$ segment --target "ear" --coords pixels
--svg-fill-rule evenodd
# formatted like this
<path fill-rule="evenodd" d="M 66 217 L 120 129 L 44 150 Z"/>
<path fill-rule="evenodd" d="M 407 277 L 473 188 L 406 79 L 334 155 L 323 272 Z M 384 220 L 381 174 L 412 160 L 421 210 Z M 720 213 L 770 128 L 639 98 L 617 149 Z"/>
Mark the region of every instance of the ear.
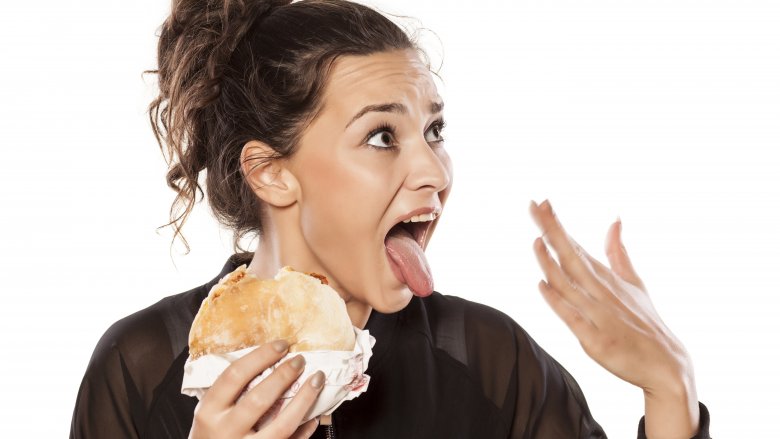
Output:
<path fill-rule="evenodd" d="M 265 143 L 257 140 L 253 140 L 246 143 L 242 149 L 240 160 L 241 169 L 246 180 L 257 196 L 267 204 L 278 207 L 285 207 L 291 205 L 297 200 L 298 188 L 298 182 L 294 175 L 283 166 L 283 161 L 274 157 L 276 153 L 272 148 Z"/>

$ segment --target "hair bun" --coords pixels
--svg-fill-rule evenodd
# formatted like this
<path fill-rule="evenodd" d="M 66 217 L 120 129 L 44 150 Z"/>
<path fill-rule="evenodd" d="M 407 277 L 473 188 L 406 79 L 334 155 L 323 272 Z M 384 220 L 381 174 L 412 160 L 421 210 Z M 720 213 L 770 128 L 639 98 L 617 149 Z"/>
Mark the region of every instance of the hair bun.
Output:
<path fill-rule="evenodd" d="M 199 85 L 205 90 L 211 89 L 213 93 L 218 93 L 217 83 L 224 67 L 229 61 L 232 53 L 251 27 L 258 21 L 283 5 L 290 4 L 292 0 L 174 0 L 170 17 L 162 24 L 158 57 L 161 91 L 166 92 L 172 89 L 169 85 L 179 87 L 184 84 L 178 81 L 184 80 L 194 86 L 198 86 L 198 80 L 206 80 Z"/>

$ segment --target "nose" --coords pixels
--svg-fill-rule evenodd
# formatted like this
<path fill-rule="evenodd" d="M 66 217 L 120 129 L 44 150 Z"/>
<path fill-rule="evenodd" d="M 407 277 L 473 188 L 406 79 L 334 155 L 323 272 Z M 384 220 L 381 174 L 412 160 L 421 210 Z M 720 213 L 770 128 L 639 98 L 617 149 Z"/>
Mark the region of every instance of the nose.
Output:
<path fill-rule="evenodd" d="M 446 153 L 443 149 L 438 153 L 432 148 L 443 148 L 443 146 L 432 146 L 423 138 L 408 148 L 407 162 L 409 171 L 404 185 L 410 190 L 417 190 L 426 188 L 430 188 L 435 192 L 440 192 L 449 186 L 451 179 L 450 172 L 440 156 L 446 157 Z"/>

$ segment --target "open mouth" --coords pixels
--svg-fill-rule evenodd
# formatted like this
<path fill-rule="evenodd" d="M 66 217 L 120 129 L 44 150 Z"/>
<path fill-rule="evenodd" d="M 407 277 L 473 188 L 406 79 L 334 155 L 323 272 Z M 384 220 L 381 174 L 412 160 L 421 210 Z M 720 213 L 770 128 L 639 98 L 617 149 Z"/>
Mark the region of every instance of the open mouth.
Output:
<path fill-rule="evenodd" d="M 428 228 L 431 222 L 405 223 L 401 222 L 392 227 L 389 232 L 388 230 L 388 235 L 399 229 L 403 230 L 410 234 L 417 244 L 422 248 L 424 243 L 425 236 L 427 235 Z"/>
<path fill-rule="evenodd" d="M 417 244 L 422 248 L 424 248 L 428 233 L 433 222 L 438 216 L 438 212 L 424 214 L 414 215 L 409 218 L 400 221 L 391 228 L 386 235 L 386 237 L 396 232 L 404 233 L 404 232 L 408 233 Z"/>
<path fill-rule="evenodd" d="M 407 285 L 414 295 L 425 297 L 431 294 L 433 290 L 433 281 L 430 269 L 424 251 L 427 236 L 435 219 L 438 215 L 439 210 L 428 207 L 423 207 L 415 210 L 401 217 L 396 218 L 397 222 L 387 233 L 384 244 L 387 258 L 394 275 L 399 282 Z"/>

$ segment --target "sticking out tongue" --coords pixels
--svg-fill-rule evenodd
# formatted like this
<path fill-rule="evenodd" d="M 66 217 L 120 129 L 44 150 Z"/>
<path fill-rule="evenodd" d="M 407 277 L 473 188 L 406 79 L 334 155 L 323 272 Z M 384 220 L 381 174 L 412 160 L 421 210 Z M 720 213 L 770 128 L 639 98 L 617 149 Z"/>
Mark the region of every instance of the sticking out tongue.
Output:
<path fill-rule="evenodd" d="M 423 250 L 408 231 L 399 225 L 390 230 L 385 240 L 385 245 L 392 270 L 401 283 L 405 283 L 415 295 L 422 297 L 430 295 L 433 290 L 433 282 L 429 266 Z"/>

